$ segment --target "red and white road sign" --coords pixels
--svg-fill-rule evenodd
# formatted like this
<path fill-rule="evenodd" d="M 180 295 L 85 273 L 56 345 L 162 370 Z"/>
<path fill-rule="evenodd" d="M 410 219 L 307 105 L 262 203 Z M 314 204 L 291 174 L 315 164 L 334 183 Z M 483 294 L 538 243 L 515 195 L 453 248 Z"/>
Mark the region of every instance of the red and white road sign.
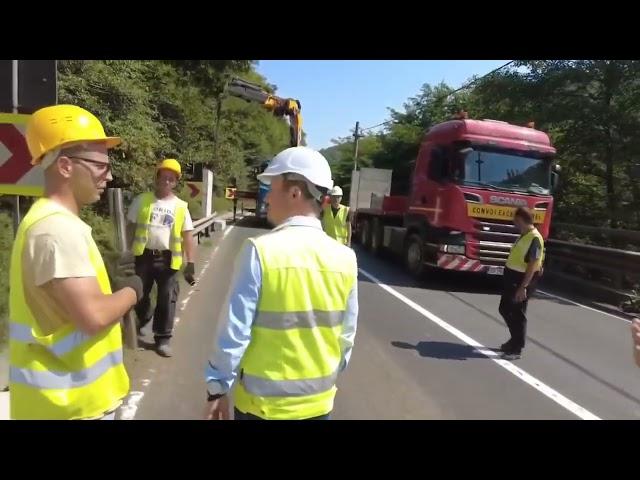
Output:
<path fill-rule="evenodd" d="M 186 181 L 184 185 L 180 191 L 180 197 L 186 200 L 202 201 L 203 193 L 204 189 L 203 186 L 203 182 L 198 182 Z"/>
<path fill-rule="evenodd" d="M 202 183 L 200 182 L 187 182 L 187 185 L 190 190 L 190 198 L 196 198 L 200 196 L 201 196 L 201 191 Z"/>
<path fill-rule="evenodd" d="M 25 135 L 26 123 L 31 115 L 0 113 L 0 194 L 32 196 L 42 196 L 44 188 L 44 173 L 40 167 L 31 165 L 31 159 L 24 135 Z"/>

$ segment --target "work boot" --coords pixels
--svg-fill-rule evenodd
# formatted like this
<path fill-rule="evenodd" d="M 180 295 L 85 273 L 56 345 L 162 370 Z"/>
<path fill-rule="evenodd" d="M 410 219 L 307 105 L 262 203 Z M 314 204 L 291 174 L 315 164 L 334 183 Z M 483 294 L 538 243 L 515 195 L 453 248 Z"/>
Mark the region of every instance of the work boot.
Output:
<path fill-rule="evenodd" d="M 172 355 L 172 350 L 169 344 L 169 339 L 167 338 L 159 338 L 157 339 L 156 340 L 156 350 L 159 355 L 165 357 L 171 357 Z"/>
<path fill-rule="evenodd" d="M 515 350 L 506 350 L 501 357 L 502 359 L 510 361 L 517 360 L 521 358 L 521 351 Z"/>
<path fill-rule="evenodd" d="M 142 330 L 146 326 L 152 321 L 153 317 L 153 316 L 143 322 L 137 321 L 136 324 L 137 335 L 139 340 L 143 339 L 145 335 Z"/>

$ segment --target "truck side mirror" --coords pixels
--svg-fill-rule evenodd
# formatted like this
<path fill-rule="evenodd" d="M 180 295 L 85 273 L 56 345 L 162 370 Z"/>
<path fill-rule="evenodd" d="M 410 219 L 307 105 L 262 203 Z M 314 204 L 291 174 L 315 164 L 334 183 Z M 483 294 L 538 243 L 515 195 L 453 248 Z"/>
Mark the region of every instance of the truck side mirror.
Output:
<path fill-rule="evenodd" d="M 635 164 L 631 167 L 630 174 L 631 178 L 636 179 L 640 179 L 640 164 Z"/>
<path fill-rule="evenodd" d="M 558 173 L 556 172 L 552 172 L 551 175 L 551 182 L 553 191 L 556 191 L 559 186 L 560 182 L 560 177 Z"/>

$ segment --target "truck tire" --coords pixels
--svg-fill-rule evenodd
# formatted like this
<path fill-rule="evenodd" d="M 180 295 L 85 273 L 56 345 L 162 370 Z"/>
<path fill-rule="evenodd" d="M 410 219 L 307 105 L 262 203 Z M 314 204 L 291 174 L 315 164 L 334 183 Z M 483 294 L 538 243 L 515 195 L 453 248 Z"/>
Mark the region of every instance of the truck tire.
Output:
<path fill-rule="evenodd" d="M 371 222 L 367 219 L 363 219 L 360 223 L 359 230 L 359 234 L 360 244 L 367 249 L 370 249 L 371 241 Z"/>
<path fill-rule="evenodd" d="M 369 250 L 372 254 L 377 255 L 381 254 L 383 247 L 383 227 L 382 223 L 379 218 L 373 218 L 370 234 L 370 241 Z"/>
<path fill-rule="evenodd" d="M 408 238 L 405 247 L 405 256 L 404 254 L 405 264 L 407 269 L 411 275 L 418 279 L 422 278 L 426 270 L 425 259 L 426 251 L 425 253 L 424 241 L 420 235 L 413 233 Z"/>

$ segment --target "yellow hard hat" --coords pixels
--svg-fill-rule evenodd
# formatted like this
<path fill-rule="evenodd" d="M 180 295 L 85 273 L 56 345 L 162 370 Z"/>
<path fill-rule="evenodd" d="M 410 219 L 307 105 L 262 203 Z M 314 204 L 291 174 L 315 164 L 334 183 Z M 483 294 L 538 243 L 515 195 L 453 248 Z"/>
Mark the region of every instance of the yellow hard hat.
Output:
<path fill-rule="evenodd" d="M 109 149 L 121 144 L 121 139 L 117 137 L 107 137 L 101 123 L 93 114 L 82 108 L 72 105 L 56 105 L 40 109 L 33 113 L 27 124 L 26 131 L 26 140 L 32 159 L 31 164 L 39 164 L 45 154 L 57 148 L 61 148 L 72 144 L 86 142 L 104 142 Z"/>
<path fill-rule="evenodd" d="M 173 159 L 165 159 L 158 165 L 157 170 L 164 169 L 169 170 L 175 172 L 178 176 L 179 179 L 181 176 L 181 167 L 177 160 Z"/>

